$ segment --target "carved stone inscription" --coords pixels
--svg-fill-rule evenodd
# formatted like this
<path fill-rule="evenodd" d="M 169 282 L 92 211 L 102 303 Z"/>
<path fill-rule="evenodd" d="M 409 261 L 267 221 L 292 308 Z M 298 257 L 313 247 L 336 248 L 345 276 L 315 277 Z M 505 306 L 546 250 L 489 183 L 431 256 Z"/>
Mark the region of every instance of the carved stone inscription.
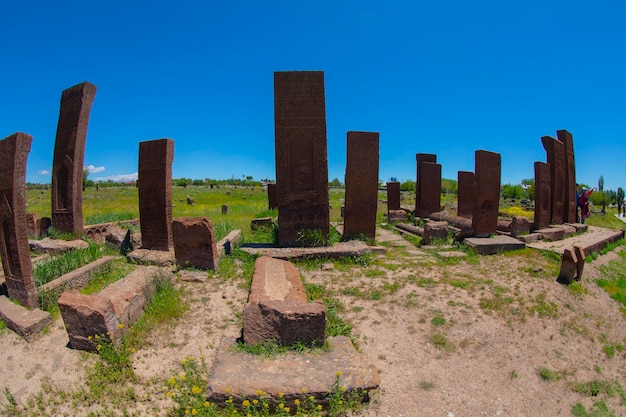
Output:
<path fill-rule="evenodd" d="M 429 162 L 421 162 L 420 165 L 419 189 L 420 195 L 419 205 L 417 209 L 416 215 L 423 218 L 428 217 L 433 213 L 441 211 L 441 164 Z"/>
<path fill-rule="evenodd" d="M 375 239 L 376 225 L 376 216 L 378 201 L 379 144 L 379 133 L 369 132 L 352 132 L 347 132 L 347 158 L 345 182 L 344 236 L 355 236 L 363 233 L 371 239 Z"/>
<path fill-rule="evenodd" d="M 534 221 L 533 229 L 543 229 L 549 227 L 550 223 L 551 193 L 551 173 L 550 167 L 547 163 L 539 162 L 534 162 L 535 188 L 535 198 Z"/>
<path fill-rule="evenodd" d="M 96 87 L 88 82 L 84 82 L 67 89 L 62 93 L 55 145 L 52 174 L 52 224 L 58 231 L 82 234 L 83 230 L 82 201 L 82 183 L 83 165 L 86 137 L 91 107 L 96 93 Z"/>
<path fill-rule="evenodd" d="M 279 213 L 279 229 L 278 234 L 279 244 L 286 246 L 298 245 L 298 234 L 304 230 L 318 229 L 326 236 L 329 232 L 329 209 L 327 147 L 324 84 L 324 74 L 320 71 L 302 71 L 300 72 L 275 72 L 274 77 L 276 177 L 277 201 Z"/>
<path fill-rule="evenodd" d="M 149 249 L 167 251 L 173 247 L 172 228 L 172 165 L 174 153 L 174 141 L 170 139 L 159 139 L 150 141 L 140 142 L 139 155 L 139 169 L 138 174 L 139 196 L 140 224 L 142 239 L 142 248 Z"/>
<path fill-rule="evenodd" d="M 474 184 L 474 173 L 467 171 L 458 171 L 458 192 L 457 215 L 463 217 L 471 217 L 473 212 Z"/>
<path fill-rule="evenodd" d="M 551 174 L 551 199 L 550 220 L 551 224 L 562 224 L 565 202 L 565 145 L 561 142 L 554 138 L 549 136 L 543 136 L 541 140 L 547 155 L 547 162 L 550 166 Z"/>
<path fill-rule="evenodd" d="M 436 155 L 432 154 L 418 153 L 416 156 L 416 199 L 415 212 L 419 217 L 420 206 L 422 197 L 421 184 L 421 180 L 422 176 L 421 171 L 421 163 L 425 162 L 436 163 Z"/>
<path fill-rule="evenodd" d="M 557 139 L 564 145 L 565 167 L 564 207 L 563 218 L 563 222 L 576 223 L 576 208 L 577 204 L 576 199 L 576 184 L 575 163 L 573 143 L 573 137 L 571 133 L 566 130 L 557 130 Z"/>
<path fill-rule="evenodd" d="M 475 153 L 475 173 L 474 196 L 474 206 L 472 220 L 472 228 L 476 237 L 485 237 L 495 234 L 497 230 L 497 222 L 499 206 L 501 163 L 500 154 L 482 150 L 477 150 Z"/>
<path fill-rule="evenodd" d="M 8 295 L 25 306 L 35 308 L 39 306 L 32 270 L 27 231 L 26 198 L 26 187 L 25 182 L 27 157 L 31 147 L 32 136 L 22 133 L 16 133 L 0 141 L 0 251 Z"/>

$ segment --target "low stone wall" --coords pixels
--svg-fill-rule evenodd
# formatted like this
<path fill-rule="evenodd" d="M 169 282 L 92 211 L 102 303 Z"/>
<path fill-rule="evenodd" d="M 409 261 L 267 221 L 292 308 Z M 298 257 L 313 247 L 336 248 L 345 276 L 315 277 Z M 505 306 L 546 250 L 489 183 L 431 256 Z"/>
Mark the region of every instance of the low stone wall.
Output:
<path fill-rule="evenodd" d="M 114 261 L 122 258 L 111 256 L 106 256 L 81 267 L 67 274 L 61 276 L 39 287 L 37 292 L 54 293 L 59 294 L 64 291 L 83 288 L 89 284 L 95 274 L 105 270 L 110 270 Z"/>
<path fill-rule="evenodd" d="M 242 239 L 242 234 L 241 230 L 233 230 L 226 236 L 220 240 L 217 244 L 217 251 L 219 256 L 227 255 L 231 253 L 232 249 L 240 243 Z"/>
<path fill-rule="evenodd" d="M 104 335 L 114 343 L 118 343 L 121 339 L 128 326 L 132 325 L 143 315 L 145 307 L 155 294 L 157 279 L 172 279 L 172 273 L 162 268 L 151 266 L 139 266 L 135 271 L 96 294 L 85 295 L 76 290 L 67 291 L 61 294 L 58 302 L 72 348 L 82 350 L 95 351 L 97 345 L 94 339 L 95 335 Z"/>

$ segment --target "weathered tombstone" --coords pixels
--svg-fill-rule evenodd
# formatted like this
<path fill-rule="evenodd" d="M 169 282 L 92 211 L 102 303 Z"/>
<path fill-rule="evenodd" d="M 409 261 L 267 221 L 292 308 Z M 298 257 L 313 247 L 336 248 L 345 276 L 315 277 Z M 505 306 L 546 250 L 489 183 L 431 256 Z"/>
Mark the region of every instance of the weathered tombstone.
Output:
<path fill-rule="evenodd" d="M 547 228 L 550 224 L 551 193 L 551 181 L 550 168 L 549 164 L 541 162 L 534 162 L 535 186 L 535 197 L 534 220 L 533 229 L 535 230 Z"/>
<path fill-rule="evenodd" d="M 47 217 L 42 217 L 42 218 L 38 220 L 39 237 L 47 237 L 48 235 L 49 228 L 51 227 L 52 223 L 52 222 L 51 218 Z"/>
<path fill-rule="evenodd" d="M 25 306 L 35 308 L 39 306 L 37 294 L 32 272 L 26 222 L 26 187 L 25 183 L 27 158 L 31 148 L 32 136 L 18 132 L 0 141 L 0 252 L 2 260 L 4 275 L 9 296 Z"/>
<path fill-rule="evenodd" d="M 142 249 L 168 251 L 173 247 L 172 226 L 172 165 L 174 153 L 174 141 L 170 139 L 155 140 L 140 142 L 139 151 L 139 169 L 138 173 L 139 195 L 140 226 L 142 238 Z"/>
<path fill-rule="evenodd" d="M 387 200 L 388 210 L 400 210 L 401 202 L 401 196 L 400 183 L 396 181 L 387 182 Z"/>
<path fill-rule="evenodd" d="M 458 200 L 457 215 L 463 217 L 471 217 L 473 212 L 474 186 L 474 173 L 467 171 L 458 171 Z"/>
<path fill-rule="evenodd" d="M 92 104 L 95 97 L 96 87 L 88 82 L 84 82 L 63 91 L 61 99 L 60 110 L 56 135 L 52 174 L 52 224 L 58 231 L 79 234 L 83 233 L 82 196 L 83 163 L 89 117 Z"/>
<path fill-rule="evenodd" d="M 214 229 L 213 224 L 208 218 L 204 217 L 188 218 L 190 217 L 182 217 L 174 220 L 172 226 L 175 254 L 178 265 L 182 267 L 189 266 L 201 269 L 209 269 L 213 270 L 217 269 L 218 261 L 218 256 Z"/>
<path fill-rule="evenodd" d="M 573 143 L 573 137 L 571 133 L 566 130 L 557 130 L 557 139 L 564 145 L 565 167 L 564 207 L 563 218 L 563 222 L 576 223 L 576 218 L 577 205 L 576 196 L 576 184 L 575 163 Z"/>
<path fill-rule="evenodd" d="M 477 150 L 475 153 L 475 173 L 474 200 L 472 220 L 472 228 L 476 237 L 486 237 L 495 234 L 497 230 L 497 224 L 499 205 L 500 187 L 501 161 L 500 154 L 482 150 Z"/>
<path fill-rule="evenodd" d="M 39 223 L 36 214 L 32 213 L 27 213 L 27 219 L 26 217 L 27 225 L 27 236 L 30 237 L 35 238 L 35 239 L 39 237 Z"/>
<path fill-rule="evenodd" d="M 436 163 L 436 154 L 431 154 L 417 153 L 416 156 L 416 188 L 415 199 L 416 197 L 415 213 L 419 216 L 418 212 L 420 211 L 420 207 L 422 195 L 421 186 L 421 180 L 422 176 L 421 169 L 421 163 L 425 162 Z M 434 211 L 439 211 L 438 209 Z"/>
<path fill-rule="evenodd" d="M 274 73 L 276 176 L 279 217 L 278 240 L 281 245 L 290 246 L 297 245 L 299 234 L 304 230 L 319 230 L 323 235 L 328 236 L 330 227 L 329 211 L 327 145 L 325 108 L 324 73 L 320 71 L 303 71 L 299 72 L 278 72 Z"/>
<path fill-rule="evenodd" d="M 369 132 L 356 132 L 352 131 L 347 133 L 347 159 L 345 181 L 345 206 L 343 210 L 344 216 L 344 236 L 356 236 L 362 233 L 374 241 L 376 232 L 376 217 L 378 198 L 379 133 Z"/>
<path fill-rule="evenodd" d="M 565 202 L 565 145 L 561 142 L 554 138 L 549 136 L 543 136 L 541 140 L 547 155 L 547 162 L 550 166 L 551 190 L 551 197 L 550 220 L 550 224 L 562 224 Z"/>
<path fill-rule="evenodd" d="M 228 205 L 222 205 L 221 210 L 222 215 L 227 215 L 228 213 Z"/>
<path fill-rule="evenodd" d="M 278 207 L 277 200 L 277 188 L 276 183 L 268 183 L 267 185 L 268 201 L 268 206 L 270 210 L 276 209 Z"/>
<path fill-rule="evenodd" d="M 441 164 L 430 162 L 420 162 L 419 192 L 420 196 L 417 208 L 416 215 L 423 218 L 428 217 L 433 213 L 441 211 Z"/>

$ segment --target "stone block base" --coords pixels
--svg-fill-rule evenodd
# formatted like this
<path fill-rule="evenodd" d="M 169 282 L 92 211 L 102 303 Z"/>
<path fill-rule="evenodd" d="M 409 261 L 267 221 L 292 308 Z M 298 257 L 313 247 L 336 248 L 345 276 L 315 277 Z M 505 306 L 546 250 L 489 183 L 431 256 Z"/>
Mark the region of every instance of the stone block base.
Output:
<path fill-rule="evenodd" d="M 12 302 L 5 296 L 0 296 L 0 317 L 5 323 L 7 327 L 15 332 L 30 343 L 45 326 L 52 324 L 52 319 L 50 313 L 37 309 L 30 310 Z"/>

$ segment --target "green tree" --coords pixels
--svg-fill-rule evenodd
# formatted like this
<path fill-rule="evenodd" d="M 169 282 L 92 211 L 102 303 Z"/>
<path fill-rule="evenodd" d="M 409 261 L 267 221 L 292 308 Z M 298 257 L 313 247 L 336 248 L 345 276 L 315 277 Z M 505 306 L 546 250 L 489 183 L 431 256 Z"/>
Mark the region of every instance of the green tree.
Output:
<path fill-rule="evenodd" d="M 604 190 L 604 180 L 603 175 L 601 175 L 598 181 L 598 190 L 601 192 L 605 191 Z"/>
<path fill-rule="evenodd" d="M 84 168 L 82 172 L 82 189 L 83 191 L 86 189 L 88 177 L 90 173 L 89 170 L 90 169 Z"/>
<path fill-rule="evenodd" d="M 535 194 L 535 183 L 534 179 L 521 179 L 521 184 L 524 189 L 524 196 L 530 200 L 534 200 Z"/>
<path fill-rule="evenodd" d="M 441 190 L 442 194 L 458 194 L 458 182 L 457 180 L 449 179 L 445 179 L 445 178 L 441 180 Z"/>
<path fill-rule="evenodd" d="M 523 187 L 519 184 L 514 185 L 510 184 L 506 184 L 502 186 L 502 194 L 505 199 L 522 199 L 524 195 L 524 191 Z"/>
<path fill-rule="evenodd" d="M 618 187 L 616 195 L 616 203 L 618 207 L 618 215 L 622 212 L 622 208 L 624 204 L 624 199 L 625 195 L 624 190 L 622 187 Z"/>
<path fill-rule="evenodd" d="M 338 178 L 334 178 L 330 183 L 329 181 L 329 186 L 332 187 L 341 187 L 343 184 L 341 182 Z"/>
<path fill-rule="evenodd" d="M 415 192 L 416 188 L 416 182 L 412 180 L 408 180 L 400 184 L 400 186 L 401 191 L 411 191 Z"/>

